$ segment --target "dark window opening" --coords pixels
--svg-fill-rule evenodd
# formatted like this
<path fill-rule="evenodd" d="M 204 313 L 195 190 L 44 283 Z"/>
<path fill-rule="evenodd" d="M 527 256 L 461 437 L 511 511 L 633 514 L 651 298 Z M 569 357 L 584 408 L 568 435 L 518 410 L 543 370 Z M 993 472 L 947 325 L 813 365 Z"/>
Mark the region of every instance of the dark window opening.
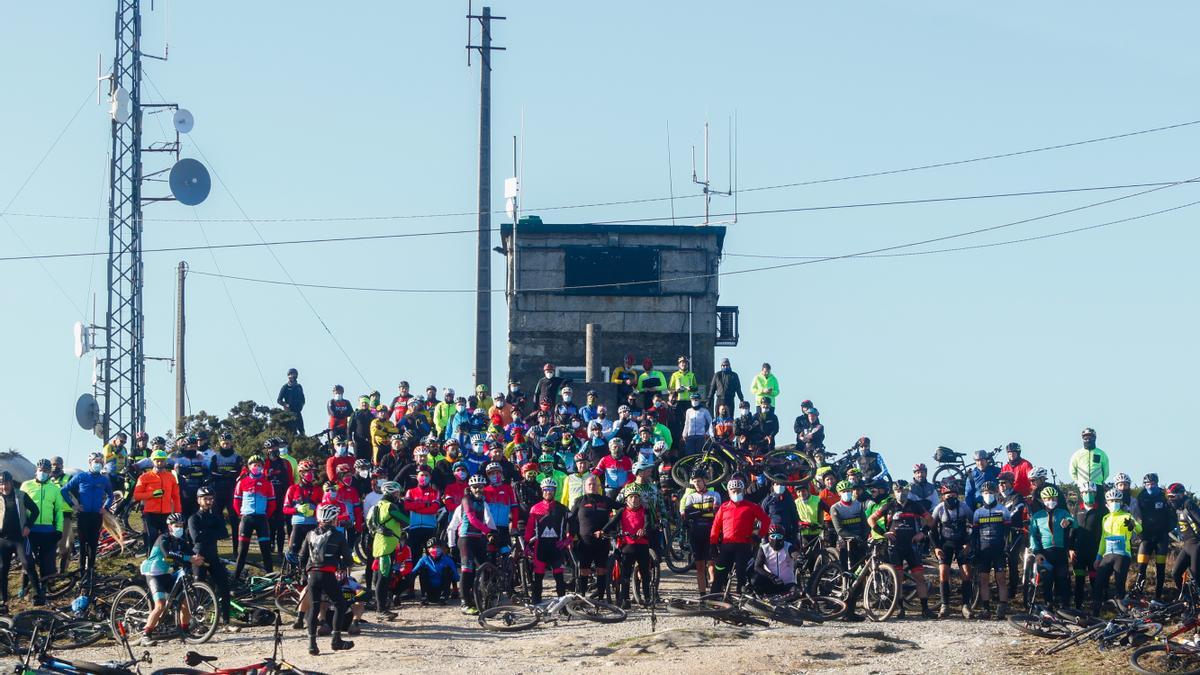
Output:
<path fill-rule="evenodd" d="M 652 247 L 568 247 L 565 251 L 565 292 L 569 294 L 588 295 L 658 295 L 660 291 L 659 250 Z"/>

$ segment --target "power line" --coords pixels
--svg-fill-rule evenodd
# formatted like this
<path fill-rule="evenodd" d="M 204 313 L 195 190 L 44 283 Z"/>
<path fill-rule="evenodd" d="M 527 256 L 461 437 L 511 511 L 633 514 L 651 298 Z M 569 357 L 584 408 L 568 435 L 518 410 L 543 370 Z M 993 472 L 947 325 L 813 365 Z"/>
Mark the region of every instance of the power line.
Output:
<path fill-rule="evenodd" d="M 573 291 L 652 283 L 667 283 L 753 273 L 844 259 L 899 257 L 945 253 L 1009 245 L 1069 235 L 1147 218 L 1191 207 L 1200 203 L 1195 201 L 1172 207 L 1083 227 L 1016 239 L 977 245 L 926 251 L 887 254 L 886 252 L 993 231 L 1083 210 L 1146 194 L 1163 188 L 1150 190 L 1047 214 L 964 232 L 853 253 L 816 257 L 804 257 L 798 262 L 719 272 L 683 276 L 644 282 L 623 282 L 563 287 L 519 289 L 519 292 L 554 292 L 566 290 Z M 299 285 L 306 288 L 347 291 L 401 293 L 476 293 L 476 289 L 423 289 L 362 287 L 305 283 Z M 296 282 L 217 274 L 193 270 L 192 274 L 270 285 L 296 286 Z M 502 288 L 492 292 L 503 292 Z M 1199 177 L 1187 182 L 1197 181 Z"/>
<path fill-rule="evenodd" d="M 1015 157 L 1134 137 L 1182 128 L 1200 124 L 1200 119 L 1174 124 L 1070 142 L 949 161 L 803 181 L 742 188 L 734 192 L 747 193 L 807 186 L 901 174 Z M 359 222 L 425 219 L 477 216 L 478 210 L 433 213 L 362 216 L 288 217 L 257 218 L 257 223 Z M 527 213 L 631 205 L 661 202 L 676 199 L 694 199 L 702 195 L 667 196 L 563 205 L 523 208 Z M 89 216 L 11 212 L 6 208 L 0 215 L 35 218 L 78 220 L 89 220 Z M 203 219 L 203 222 L 221 223 L 248 222 L 245 217 Z M 185 218 L 145 218 L 143 222 L 192 222 Z M 504 214 L 504 210 L 495 210 L 492 215 Z M 155 90 L 162 96 L 155 85 Z"/>
<path fill-rule="evenodd" d="M 1108 185 L 940 197 L 782 208 L 740 212 L 738 216 L 757 215 L 773 215 L 817 211 L 928 204 L 978 200 L 1066 194 L 1084 192 L 1183 185 L 1192 185 L 1191 181 L 1158 181 Z M 270 246 L 337 243 L 430 237 L 478 233 L 476 228 L 457 229 L 422 232 L 330 237 L 235 243 L 166 247 L 143 249 L 143 253 L 171 253 L 204 250 L 250 248 Z M 108 255 L 103 251 L 22 255 L 0 257 L 0 262 L 73 258 Z M 592 224 L 646 223 L 664 218 L 647 218 L 601 221 Z M 677 218 L 694 219 L 703 218 L 702 213 L 691 216 L 677 216 Z M 730 256 L 756 257 L 750 254 L 725 253 Z M 716 217 L 732 217 L 732 213 L 712 214 Z M 498 232 L 501 228 L 493 228 L 492 232 Z"/>

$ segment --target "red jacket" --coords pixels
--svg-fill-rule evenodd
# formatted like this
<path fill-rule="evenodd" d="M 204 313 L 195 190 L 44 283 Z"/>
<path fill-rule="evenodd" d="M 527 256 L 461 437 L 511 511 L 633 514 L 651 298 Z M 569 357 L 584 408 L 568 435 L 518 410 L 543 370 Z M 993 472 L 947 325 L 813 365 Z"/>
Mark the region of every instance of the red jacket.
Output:
<path fill-rule="evenodd" d="M 1028 460 L 1022 458 L 1016 463 L 1006 463 L 1001 469 L 1001 473 L 1006 472 L 1012 472 L 1014 476 L 1013 490 L 1028 498 L 1033 490 L 1030 474 L 1034 467 Z"/>
<path fill-rule="evenodd" d="M 648 526 L 646 510 L 643 505 L 636 510 L 628 507 L 621 509 L 619 520 L 621 533 L 618 542 L 622 546 L 629 544 L 650 544 L 645 532 Z M 643 531 L 643 536 L 636 536 L 637 531 Z"/>
<path fill-rule="evenodd" d="M 264 515 L 268 517 L 272 516 L 278 507 L 274 489 L 264 472 L 257 477 L 247 475 L 239 479 L 235 485 L 233 500 L 234 511 L 239 515 Z"/>
<path fill-rule="evenodd" d="M 299 515 L 295 507 L 300 504 L 309 504 L 315 507 L 321 503 L 323 492 L 321 486 L 316 484 L 308 486 L 300 484 L 294 484 L 289 487 L 283 503 L 283 514 L 291 516 Z"/>
<path fill-rule="evenodd" d="M 417 486 L 408 490 L 402 503 L 405 510 L 414 513 L 429 515 L 436 514 L 441 508 L 439 491 L 433 485 L 423 487 Z"/>
<path fill-rule="evenodd" d="M 725 501 L 719 508 L 714 519 L 710 532 L 710 543 L 715 545 L 721 543 L 751 543 L 754 529 L 754 523 L 758 523 L 760 533 L 766 533 L 770 525 L 770 520 L 766 513 L 759 505 L 744 499 L 742 502 Z"/>
<path fill-rule="evenodd" d="M 329 481 L 337 481 L 337 469 L 339 465 L 348 465 L 352 471 L 356 458 L 354 455 L 348 455 L 344 457 L 339 457 L 335 455 L 330 457 L 326 460 L 326 472 Z"/>
<path fill-rule="evenodd" d="M 447 511 L 452 512 L 457 508 L 462 501 L 468 486 L 467 482 L 455 480 L 446 486 L 443 501 L 446 507 Z"/>

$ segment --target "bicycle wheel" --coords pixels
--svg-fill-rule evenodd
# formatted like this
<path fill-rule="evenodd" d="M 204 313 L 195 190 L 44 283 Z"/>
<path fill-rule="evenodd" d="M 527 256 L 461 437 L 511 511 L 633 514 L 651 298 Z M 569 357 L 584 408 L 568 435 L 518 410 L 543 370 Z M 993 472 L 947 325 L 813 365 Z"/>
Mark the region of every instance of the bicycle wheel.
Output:
<path fill-rule="evenodd" d="M 716 620 L 733 625 L 742 627 L 746 626 L 763 627 L 770 627 L 770 622 L 759 618 L 747 611 L 738 607 L 733 607 L 730 611 L 712 616 Z"/>
<path fill-rule="evenodd" d="M 690 455 L 679 460 L 671 468 L 671 478 L 681 487 L 689 487 L 693 472 L 699 471 L 707 475 L 709 484 L 716 484 L 724 481 L 729 471 L 728 465 L 723 461 L 712 455 L 701 454 L 699 455 Z"/>
<path fill-rule="evenodd" d="M 48 610 L 33 609 L 20 612 L 12 617 L 11 631 L 26 638 L 30 637 L 40 626 L 40 631 L 44 633 L 53 624 L 61 623 L 62 619 L 56 612 Z"/>
<path fill-rule="evenodd" d="M 836 598 L 804 596 L 793 602 L 793 606 L 824 621 L 832 620 L 845 614 L 847 607 L 845 602 Z M 813 622 L 819 622 L 817 618 L 812 618 Z"/>
<path fill-rule="evenodd" d="M 1148 675 L 1168 674 L 1181 675 L 1191 675 L 1200 674 L 1200 652 L 1193 648 L 1169 642 L 1165 644 L 1144 645 L 1132 651 L 1129 658 L 1130 665 L 1136 672 Z"/>
<path fill-rule="evenodd" d="M 200 644 L 208 641 L 217 630 L 219 619 L 218 601 L 214 590 L 205 582 L 192 582 L 189 588 L 177 596 L 179 605 L 186 605 L 190 613 L 190 618 L 187 630 L 184 636 L 184 641 L 189 644 Z"/>
<path fill-rule="evenodd" d="M 204 675 L 208 671 L 204 671 L 188 667 L 167 667 L 152 671 L 151 675 Z"/>
<path fill-rule="evenodd" d="M 961 483 L 965 477 L 965 470 L 960 466 L 953 464 L 945 464 L 938 467 L 934 472 L 932 479 L 933 485 L 941 485 L 942 481 L 948 478 L 952 478 Z"/>
<path fill-rule="evenodd" d="M 881 563 L 872 570 L 866 580 L 863 592 L 863 609 L 870 620 L 878 622 L 885 621 L 894 613 L 900 601 L 900 592 L 898 575 L 894 567 L 886 563 Z"/>
<path fill-rule="evenodd" d="M 1008 617 L 1009 624 L 1021 632 L 1039 637 L 1058 640 L 1068 637 L 1072 631 L 1063 625 L 1045 620 L 1041 617 L 1033 614 L 1019 613 Z"/>
<path fill-rule="evenodd" d="M 299 613 L 298 608 L 302 592 L 300 588 L 291 584 L 280 583 L 276 588 L 273 600 L 275 606 L 280 613 L 286 616 L 293 618 L 297 617 Z"/>
<path fill-rule="evenodd" d="M 763 474 L 772 482 L 785 485 L 797 485 L 811 480 L 814 469 L 813 464 L 809 458 L 802 453 L 794 449 L 772 451 L 766 455 L 763 461 Z"/>
<path fill-rule="evenodd" d="M 152 606 L 147 590 L 139 586 L 128 586 L 117 593 L 112 602 L 112 607 L 110 611 L 110 627 L 114 636 L 119 634 L 118 624 L 123 624 L 127 635 L 136 635 L 143 632 Z"/>
<path fill-rule="evenodd" d="M 51 639 L 51 646 L 56 649 L 71 649 L 87 647 L 113 635 L 105 623 L 85 620 L 56 624 Z"/>
<path fill-rule="evenodd" d="M 44 593 L 49 598 L 54 599 L 62 597 L 73 591 L 78 586 L 79 580 L 79 573 L 77 569 L 75 571 L 46 576 L 42 580 Z"/>
<path fill-rule="evenodd" d="M 669 520 L 664 520 L 664 535 L 667 545 L 665 558 L 664 562 L 672 572 L 677 574 L 689 572 L 694 566 L 694 562 L 687 524 Z"/>
<path fill-rule="evenodd" d="M 536 610 L 525 606 L 501 605 L 482 611 L 479 615 L 479 622 L 482 627 L 488 630 L 504 632 L 513 632 L 532 628 L 540 622 L 540 616 Z"/>
<path fill-rule="evenodd" d="M 491 563 L 484 563 L 475 570 L 474 589 L 475 607 L 482 611 L 500 604 L 501 589 L 499 583 L 499 575 L 496 566 Z"/>
<path fill-rule="evenodd" d="M 733 609 L 733 604 L 721 600 L 697 599 L 674 597 L 667 600 L 667 607 L 670 612 L 684 616 L 713 616 L 727 612 Z"/>
<path fill-rule="evenodd" d="M 619 606 L 602 601 L 581 597 L 575 601 L 567 603 L 565 607 L 568 614 L 574 618 L 603 623 L 615 623 L 623 621 L 627 618 L 627 612 Z"/>
<path fill-rule="evenodd" d="M 809 593 L 814 596 L 821 597 L 831 597 L 843 602 L 848 602 L 850 586 L 846 573 L 842 569 L 839 563 L 835 561 L 831 561 L 819 567 L 810 580 Z"/>

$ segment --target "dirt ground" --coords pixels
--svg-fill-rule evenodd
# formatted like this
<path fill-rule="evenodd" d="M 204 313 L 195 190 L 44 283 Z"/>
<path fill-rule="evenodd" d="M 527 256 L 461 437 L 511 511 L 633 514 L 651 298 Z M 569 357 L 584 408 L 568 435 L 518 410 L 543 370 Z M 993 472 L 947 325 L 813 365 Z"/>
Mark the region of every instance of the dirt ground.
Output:
<path fill-rule="evenodd" d="M 735 628 L 704 619 L 658 612 L 655 626 L 648 612 L 637 610 L 624 623 L 607 625 L 567 620 L 511 635 L 485 632 L 472 617 L 461 615 L 456 605 L 422 607 L 415 603 L 404 603 L 395 622 L 365 625 L 350 652 L 329 652 L 329 638 L 319 638 L 323 653 L 315 658 L 307 654 L 305 636 L 286 629 L 282 656 L 294 665 L 327 673 L 454 672 L 558 673 L 585 668 L 660 675 L 666 669 L 689 673 L 920 673 L 1052 673 L 1093 672 L 1104 665 L 1119 672 L 1125 669 L 1125 654 L 1101 655 L 1088 646 L 1054 658 L 1036 655 L 1040 640 L 1023 636 L 1003 622 L 954 619 L 940 621 L 892 620 L 885 623 L 836 623 L 798 627 Z M 219 632 L 208 644 L 191 647 L 176 643 L 151 646 L 153 665 L 142 670 L 184 665 L 183 654 L 190 649 L 218 657 L 218 666 L 246 665 L 271 653 L 271 629 L 259 628 L 233 633 Z M 109 644 L 62 654 L 66 657 L 105 662 L 123 655 L 119 647 Z M 668 574 L 664 579 L 664 593 L 694 593 L 690 578 Z"/>

